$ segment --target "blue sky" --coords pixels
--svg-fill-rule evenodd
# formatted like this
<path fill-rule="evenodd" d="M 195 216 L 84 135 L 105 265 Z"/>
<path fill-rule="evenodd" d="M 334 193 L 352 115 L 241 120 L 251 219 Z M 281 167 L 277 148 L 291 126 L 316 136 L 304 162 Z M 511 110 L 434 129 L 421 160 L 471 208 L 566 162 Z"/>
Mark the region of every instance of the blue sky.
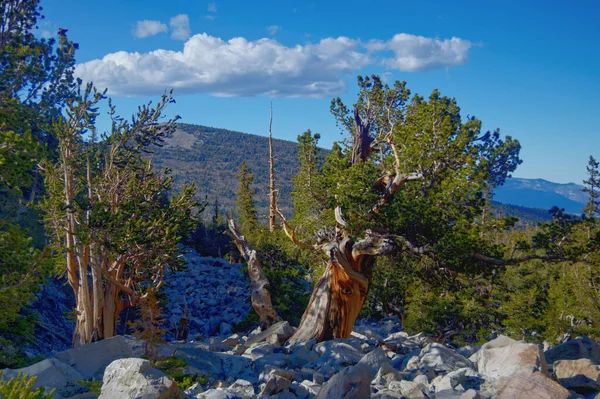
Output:
<path fill-rule="evenodd" d="M 167 87 L 175 87 L 176 102 L 168 112 L 182 116 L 181 121 L 267 135 L 270 101 L 274 109 L 273 134 L 278 138 L 293 140 L 307 128 L 322 133 L 321 146 L 328 147 L 341 136 L 329 111 L 330 98 L 340 95 L 349 105 L 356 99 L 356 75 L 377 73 L 390 80 L 406 80 L 412 92 L 427 95 L 436 87 L 444 95 L 456 97 L 464 115 L 474 115 L 483 120 L 485 130 L 498 128 L 521 141 L 523 162 L 514 176 L 582 183 L 589 154 L 600 158 L 600 3 L 596 1 L 383 1 L 202 1 L 106 0 L 102 1 L 42 0 L 46 20 L 40 26 L 40 34 L 47 35 L 61 27 L 69 29 L 69 36 L 81 45 L 77 55 L 79 76 L 108 87 L 121 115 L 131 114 L 139 104 L 157 98 Z"/>

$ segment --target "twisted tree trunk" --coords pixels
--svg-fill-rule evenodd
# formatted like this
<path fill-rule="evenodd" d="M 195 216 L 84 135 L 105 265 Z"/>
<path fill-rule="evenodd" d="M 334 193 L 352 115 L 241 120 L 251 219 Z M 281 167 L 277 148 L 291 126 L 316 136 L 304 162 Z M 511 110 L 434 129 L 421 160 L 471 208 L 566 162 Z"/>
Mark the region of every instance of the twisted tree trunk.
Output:
<path fill-rule="evenodd" d="M 329 258 L 328 265 L 324 274 L 315 287 L 309 303 L 296 332 L 288 341 L 292 344 L 314 339 L 318 342 L 336 338 L 349 338 L 355 322 L 361 310 L 370 288 L 375 257 L 396 250 L 396 245 L 394 241 L 385 237 L 375 235 L 368 231 L 365 239 L 355 242 L 350 236 L 346 236 L 324 246 Z"/>

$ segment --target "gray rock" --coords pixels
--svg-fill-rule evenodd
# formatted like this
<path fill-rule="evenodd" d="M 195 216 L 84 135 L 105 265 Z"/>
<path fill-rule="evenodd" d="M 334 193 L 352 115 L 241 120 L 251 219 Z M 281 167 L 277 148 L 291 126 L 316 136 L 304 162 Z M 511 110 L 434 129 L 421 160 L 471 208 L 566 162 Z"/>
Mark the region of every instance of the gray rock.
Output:
<path fill-rule="evenodd" d="M 313 369 L 324 375 L 326 379 L 331 377 L 345 367 L 354 365 L 358 363 L 364 355 L 360 349 L 348 342 L 348 340 L 333 340 L 320 343 L 316 345 L 314 350 L 320 355 L 316 361 L 304 365 L 305 367 Z"/>
<path fill-rule="evenodd" d="M 115 360 L 105 370 L 103 382 L 99 399 L 126 399 L 130 398 L 143 399 L 170 398 L 182 394 L 177 385 L 168 378 L 164 373 L 151 367 L 150 362 L 143 359 L 132 358 Z"/>
<path fill-rule="evenodd" d="M 223 377 L 224 374 L 223 369 L 222 362 L 219 356 L 215 353 L 191 346 L 176 345 L 176 356 L 185 359 L 192 372 L 201 375 L 206 375 L 211 380 L 216 380 Z"/>
<path fill-rule="evenodd" d="M 194 383 L 194 384 L 184 391 L 184 392 L 186 395 L 195 397 L 196 396 L 204 391 L 202 387 L 199 383 Z"/>
<path fill-rule="evenodd" d="M 261 357 L 274 353 L 275 346 L 269 343 L 265 342 L 260 342 L 262 343 L 255 344 L 248 348 L 243 354 L 243 356 L 253 360 L 255 360 Z"/>
<path fill-rule="evenodd" d="M 388 388 L 392 390 L 401 392 L 404 397 L 411 399 L 424 399 L 428 397 L 426 394 L 427 389 L 424 385 L 411 381 L 406 381 L 393 381 L 389 384 Z"/>
<path fill-rule="evenodd" d="M 507 377 L 515 373 L 532 373 L 538 370 L 548 376 L 547 365 L 544 356 L 537 345 L 517 341 L 505 336 L 499 336 L 499 337 L 483 345 L 481 349 L 470 358 L 477 363 L 477 370 L 488 379 L 497 380 L 503 377 Z"/>
<path fill-rule="evenodd" d="M 433 370 L 436 374 L 454 371 L 465 367 L 474 368 L 473 363 L 469 360 L 440 344 L 436 343 L 432 343 L 427 345 L 420 353 L 419 358 L 418 368 L 422 370 Z"/>
<path fill-rule="evenodd" d="M 81 373 L 85 379 L 100 379 L 102 376 L 106 367 L 115 360 L 133 356 L 133 352 L 126 339 L 121 336 L 116 336 L 75 348 L 56 353 L 55 357 L 65 363 L 68 364 Z"/>
<path fill-rule="evenodd" d="M 264 341 L 271 335 L 276 334 L 280 338 L 280 342 L 284 342 L 294 333 L 294 329 L 291 327 L 287 321 L 282 321 L 274 324 L 266 330 L 255 335 L 250 337 L 246 343 L 246 345 L 251 346 L 254 344 Z"/>
<path fill-rule="evenodd" d="M 377 348 L 369 353 L 362 357 L 358 364 L 362 364 L 366 366 L 371 370 L 372 376 L 371 378 L 375 377 L 380 368 L 385 365 L 389 365 L 391 367 L 389 360 L 384 352 L 381 348 Z"/>
<path fill-rule="evenodd" d="M 387 389 L 383 389 L 381 390 L 376 391 L 378 392 L 372 394 L 371 397 L 373 399 L 403 399 L 404 397 L 400 392 L 392 391 Z"/>
<path fill-rule="evenodd" d="M 556 378 L 563 387 L 573 390 L 576 392 L 583 393 L 600 390 L 600 367 L 591 360 L 586 358 L 575 360 L 560 360 L 554 363 L 554 374 Z"/>
<path fill-rule="evenodd" d="M 245 397 L 236 392 L 229 390 L 230 389 L 214 388 L 216 389 L 211 389 L 197 395 L 196 398 L 199 399 L 248 399 Z"/>
<path fill-rule="evenodd" d="M 481 346 L 465 346 L 455 350 L 455 352 L 467 358 L 469 358 L 474 354 L 481 349 Z"/>
<path fill-rule="evenodd" d="M 230 336 L 221 341 L 221 344 L 225 346 L 234 347 L 236 347 L 240 342 L 240 337 L 238 334 L 234 334 Z"/>
<path fill-rule="evenodd" d="M 328 381 L 323 385 L 317 396 L 318 399 L 367 398 L 371 398 L 371 390 L 370 386 L 371 380 L 371 370 L 365 365 L 361 364 L 356 366 L 348 367 L 336 374 Z"/>
<path fill-rule="evenodd" d="M 321 389 L 322 386 L 311 381 L 305 380 L 304 380 L 299 384 L 303 387 L 308 391 L 309 395 L 317 395 Z"/>
<path fill-rule="evenodd" d="M 533 373 L 526 372 L 513 374 L 508 377 L 502 378 L 497 385 L 497 393 L 494 398 L 501 399 L 567 399 L 571 397 L 571 393 L 556 382 L 545 376 L 542 372 L 537 371 Z"/>
<path fill-rule="evenodd" d="M 282 368 L 286 368 L 289 363 L 288 355 L 281 353 L 275 353 L 270 355 L 269 355 L 256 359 L 254 363 L 255 370 L 260 370 L 264 369 L 267 365 L 271 365 L 275 367 Z"/>
<path fill-rule="evenodd" d="M 460 399 L 464 393 L 464 391 L 460 391 L 451 389 L 446 389 L 438 392 L 436 392 L 435 397 L 437 399 Z"/>
<path fill-rule="evenodd" d="M 248 348 L 247 346 L 243 344 L 238 344 L 240 345 L 236 345 L 232 350 L 233 354 L 238 355 L 238 356 L 243 354 Z"/>
<path fill-rule="evenodd" d="M 479 392 L 473 389 L 470 389 L 466 391 L 460 396 L 460 399 L 485 399 L 486 397 Z"/>
<path fill-rule="evenodd" d="M 217 356 L 221 361 L 222 373 L 223 378 L 232 380 L 241 379 L 247 380 L 253 382 L 257 380 L 257 373 L 252 369 L 250 360 L 244 357 L 231 355 L 223 353 L 218 353 Z"/>
<path fill-rule="evenodd" d="M 407 369 L 407 365 L 411 362 L 412 369 L 418 369 L 418 357 L 420 353 L 420 350 L 416 350 L 406 354 L 397 354 L 393 356 L 390 362 L 394 368 L 401 371 Z"/>
<path fill-rule="evenodd" d="M 455 389 L 459 391 L 464 391 L 468 389 L 472 389 L 479 390 L 481 385 L 485 381 L 480 374 L 470 368 L 461 368 L 445 375 L 441 375 L 435 378 L 431 383 L 436 393 L 442 390 Z"/>
<path fill-rule="evenodd" d="M 292 370 L 288 370 L 268 365 L 262 371 L 259 376 L 259 382 L 266 382 L 271 376 L 276 375 L 287 379 L 293 382 L 296 378 L 297 373 Z"/>
<path fill-rule="evenodd" d="M 252 383 L 248 381 L 240 379 L 237 379 L 228 389 L 228 390 L 236 392 L 243 396 L 247 397 L 251 397 L 255 395 L 255 391 L 254 387 Z"/>
<path fill-rule="evenodd" d="M 286 390 L 290 387 L 291 383 L 289 379 L 282 377 L 276 374 L 271 374 L 265 384 L 260 393 L 260 396 L 267 395 L 274 395 Z"/>
<path fill-rule="evenodd" d="M 300 367 L 308 363 L 314 362 L 319 358 L 319 354 L 312 350 L 316 342 L 315 340 L 312 340 L 299 344 L 287 349 L 293 353 L 289 356 L 290 364 L 296 367 Z"/>
<path fill-rule="evenodd" d="M 402 380 L 400 372 L 396 370 L 388 363 L 380 367 L 372 382 L 372 385 L 377 385 L 388 386 L 391 381 L 398 381 Z"/>
<path fill-rule="evenodd" d="M 21 369 L 4 369 L 2 372 L 2 380 L 8 380 L 17 376 L 19 372 L 30 377 L 38 377 L 33 386 L 33 388 L 43 387 L 47 391 L 56 389 L 54 397 L 57 398 L 69 397 L 87 390 L 75 381 L 86 379 L 77 370 L 55 358 L 49 358 L 42 361 Z"/>
<path fill-rule="evenodd" d="M 295 394 L 298 399 L 306 399 L 310 397 L 311 395 L 306 387 L 298 382 L 294 381 L 292 382 L 291 382 L 289 390 Z"/>
<path fill-rule="evenodd" d="M 321 342 L 315 345 L 313 349 L 316 352 L 320 355 L 323 355 L 327 353 L 333 352 L 350 351 L 357 354 L 361 357 L 363 355 L 361 346 L 362 342 L 358 340 L 352 339 L 334 339 Z"/>
<path fill-rule="evenodd" d="M 548 364 L 552 364 L 558 360 L 575 360 L 583 358 L 587 358 L 593 360 L 596 364 L 600 364 L 600 345 L 596 342 L 587 337 L 579 337 L 572 340 L 545 351 L 544 355 Z"/>
<path fill-rule="evenodd" d="M 312 377 L 313 377 L 313 382 L 316 384 L 322 385 L 325 381 L 325 376 L 317 372 L 315 372 Z"/>

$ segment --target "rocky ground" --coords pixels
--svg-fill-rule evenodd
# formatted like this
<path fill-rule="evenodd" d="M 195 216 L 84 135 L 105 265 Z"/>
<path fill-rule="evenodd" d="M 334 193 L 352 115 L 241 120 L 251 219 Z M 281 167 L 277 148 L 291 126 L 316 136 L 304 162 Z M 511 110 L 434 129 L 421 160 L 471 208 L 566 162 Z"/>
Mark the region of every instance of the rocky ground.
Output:
<path fill-rule="evenodd" d="M 232 265 L 221 259 L 203 258 L 192 252 L 189 270 L 171 275 L 165 291 L 170 300 L 167 317 L 170 324 L 176 324 L 188 307 L 190 333 L 188 342 L 171 342 L 160 347 L 160 356 L 184 359 L 183 373 L 200 377 L 199 382 L 190 387 L 177 384 L 143 357 L 143 344 L 130 336 L 119 336 L 82 347 L 55 352 L 47 359 L 21 370 L 3 370 L 3 379 L 14 377 L 19 371 L 39 377 L 34 385 L 56 390 L 55 398 L 165 398 L 170 397 L 215 399 L 234 398 L 415 398 L 600 398 L 600 345 L 584 336 L 543 352 L 542 347 L 500 336 L 480 347 L 449 348 L 421 335 L 410 336 L 402 330 L 399 318 L 389 318 L 376 322 L 358 321 L 350 338 L 318 343 L 311 341 L 291 347 L 285 342 L 295 329 L 286 322 L 279 323 L 266 331 L 255 330 L 245 335 L 230 334 L 231 323 L 242 320 L 249 308 L 248 283 L 241 272 L 241 265 Z M 101 388 L 100 395 L 87 391 L 85 381 L 97 381 Z"/>
<path fill-rule="evenodd" d="M 231 333 L 232 324 L 243 320 L 251 307 L 250 300 L 250 284 L 247 276 L 242 273 L 243 264 L 232 264 L 221 258 L 204 257 L 193 251 L 185 255 L 188 265 L 186 270 L 167 274 L 164 291 L 168 298 L 168 304 L 166 310 L 166 317 L 170 330 L 175 329 L 187 307 L 189 320 L 188 325 L 190 339 L 200 339 L 215 335 Z M 167 338 L 173 338 L 170 334 Z"/>
<path fill-rule="evenodd" d="M 186 373 L 203 376 L 204 384 L 196 384 L 183 391 L 161 371 L 153 368 L 150 362 L 141 358 L 143 351 L 141 343 L 129 336 L 120 336 L 78 348 L 56 353 L 53 357 L 21 370 L 25 373 L 38 376 L 36 385 L 56 389 L 56 398 L 77 397 L 98 397 L 79 384 L 81 380 L 102 380 L 100 399 L 137 398 L 165 398 L 170 397 L 215 399 L 246 398 L 429 398 L 600 398 L 600 345 L 587 338 L 578 338 L 543 352 L 539 346 L 500 336 L 480 347 L 467 347 L 453 350 L 422 335 L 410 336 L 398 328 L 398 319 L 389 319 L 377 324 L 359 323 L 349 339 L 339 339 L 318 343 L 311 341 L 295 346 L 287 346 L 284 341 L 294 332 L 287 322 L 280 322 L 263 333 L 257 330 L 243 336 L 235 334 L 193 343 L 174 342 L 160 347 L 163 356 L 174 355 L 187 361 Z M 20 370 L 4 370 L 3 378 L 13 377 Z"/>

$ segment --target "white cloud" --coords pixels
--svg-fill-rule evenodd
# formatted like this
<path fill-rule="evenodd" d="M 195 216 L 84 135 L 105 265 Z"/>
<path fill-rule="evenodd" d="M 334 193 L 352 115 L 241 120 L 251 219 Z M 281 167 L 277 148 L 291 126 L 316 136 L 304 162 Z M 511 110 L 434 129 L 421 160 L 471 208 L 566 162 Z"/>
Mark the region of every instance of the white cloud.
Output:
<path fill-rule="evenodd" d="M 141 20 L 143 21 L 138 21 L 135 28 L 132 32 L 135 37 L 139 38 L 143 38 L 156 35 L 162 32 L 167 32 L 168 29 L 166 24 L 161 23 L 160 21 L 148 20 Z"/>
<path fill-rule="evenodd" d="M 270 35 L 274 35 L 279 31 L 281 30 L 281 27 L 277 25 L 270 25 L 272 26 L 268 26 L 266 29 Z"/>
<path fill-rule="evenodd" d="M 227 40 L 205 34 L 196 34 L 185 42 L 181 51 L 164 50 L 160 49 L 146 53 L 129 53 L 124 51 L 108 54 L 102 58 L 76 65 L 76 75 L 86 81 L 92 81 L 100 88 L 108 88 L 110 94 L 130 96 L 159 94 L 173 87 L 177 94 L 207 93 L 218 96 L 248 96 L 261 95 L 295 97 L 327 97 L 343 93 L 346 88 L 346 77 L 355 74 L 366 66 L 383 63 L 387 68 L 408 71 L 416 71 L 466 63 L 471 42 L 456 38 L 443 40 L 400 34 L 385 42 L 370 41 L 366 43 L 346 37 L 326 38 L 316 43 L 292 46 L 286 46 L 273 39 L 265 38 L 253 41 L 240 37 Z M 395 56 L 389 59 L 390 52 Z"/>
<path fill-rule="evenodd" d="M 396 35 L 390 40 L 383 44 L 384 48 L 392 51 L 394 54 L 394 58 L 387 58 L 383 60 L 384 64 L 393 69 L 412 72 L 428 70 L 446 66 L 464 64 L 467 62 L 468 52 L 472 44 L 470 41 L 454 37 L 450 39 L 440 40 L 403 33 Z"/>
<path fill-rule="evenodd" d="M 189 18 L 187 14 L 179 14 L 179 15 L 172 17 L 169 24 L 172 31 L 171 36 L 173 39 L 180 40 L 187 40 L 191 34 L 189 23 Z"/>
<path fill-rule="evenodd" d="M 208 12 L 217 12 L 217 10 L 216 3 L 212 2 L 208 4 Z"/>

